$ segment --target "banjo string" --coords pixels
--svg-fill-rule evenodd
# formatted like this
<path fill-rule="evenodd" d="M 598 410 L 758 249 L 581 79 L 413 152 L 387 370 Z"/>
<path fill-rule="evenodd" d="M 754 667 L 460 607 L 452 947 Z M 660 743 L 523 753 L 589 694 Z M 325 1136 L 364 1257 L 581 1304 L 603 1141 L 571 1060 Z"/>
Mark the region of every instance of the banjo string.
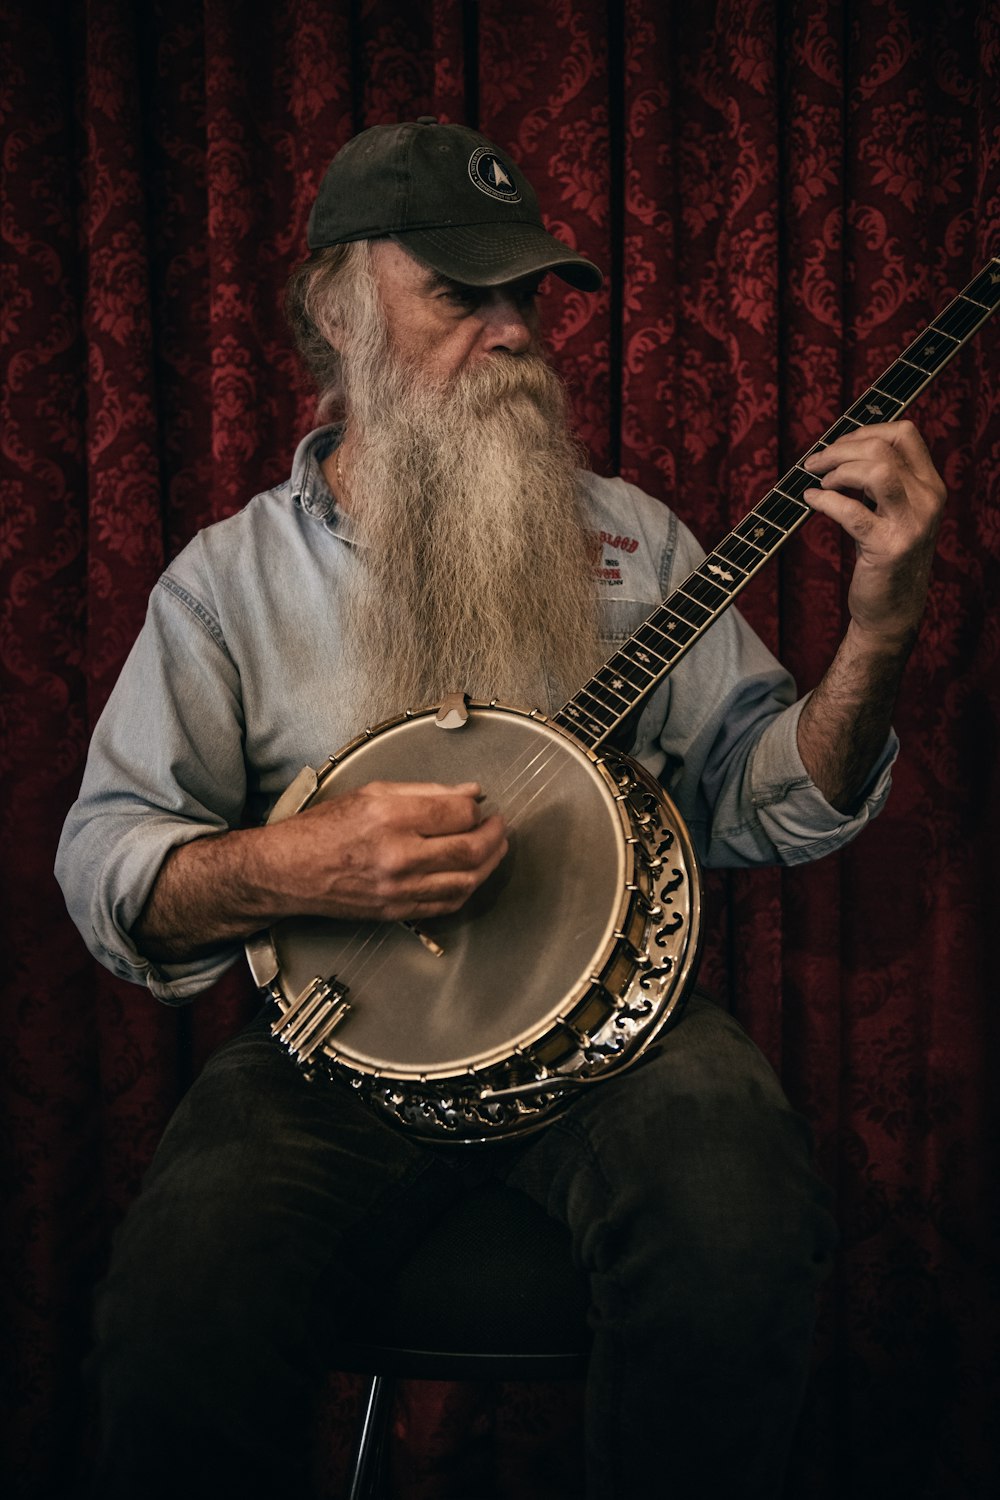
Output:
<path fill-rule="evenodd" d="M 558 775 L 558 767 L 555 772 L 539 785 L 524 801 L 518 810 L 507 818 L 508 828 L 514 829 L 524 816 L 535 801 L 556 779 Z"/>
<path fill-rule="evenodd" d="M 528 762 L 502 786 L 496 797 L 497 808 L 511 824 L 519 817 L 523 808 L 515 813 L 513 806 L 517 796 L 524 792 L 534 780 L 546 770 L 558 756 L 560 746 L 549 745 L 536 752 Z M 538 761 L 542 761 L 530 775 L 527 780 L 514 795 L 507 807 L 503 807 L 503 801 L 519 781 L 523 779 Z M 507 769 L 511 770 L 525 754 L 531 754 L 530 748 L 510 764 Z M 543 786 L 548 786 L 553 778 L 549 777 Z M 534 800 L 537 792 L 528 800 Z"/>
<path fill-rule="evenodd" d="M 497 796 L 498 810 L 502 812 L 508 827 L 513 830 L 536 800 L 553 782 L 558 774 L 558 767 L 531 791 L 531 787 L 549 768 L 558 757 L 559 746 L 548 746 L 532 754 L 532 746 L 508 765 L 507 771 L 511 773 L 527 753 L 530 758 L 522 768 L 511 775 Z M 382 923 L 374 926 L 364 939 L 358 931 L 344 950 L 343 960 L 337 967 L 337 978 L 345 983 L 356 983 L 366 970 L 369 981 L 378 970 L 372 970 L 371 966 L 396 930 L 394 924 Z M 504 808 L 501 802 L 519 781 L 523 782 Z M 391 954 L 385 952 L 381 968 Z M 521 805 L 516 802 L 523 797 Z"/>
<path fill-rule="evenodd" d="M 531 747 L 511 761 L 507 769 L 514 772 L 498 792 L 498 803 L 508 827 L 514 829 L 522 820 L 531 805 L 553 782 L 558 774 L 558 767 L 539 784 L 533 786 L 559 756 L 558 744 L 531 753 Z M 397 928 L 389 922 L 382 922 L 365 936 L 361 936 L 362 929 L 357 929 L 345 948 L 342 961 L 337 966 L 337 978 L 345 984 L 356 984 L 363 974 L 370 981 L 392 955 L 383 951 Z M 529 756 L 528 762 L 515 772 L 516 763 L 525 758 L 525 753 Z M 507 801 L 508 792 L 515 788 L 518 780 L 523 783 Z M 380 953 L 383 959 L 376 969 L 371 968 Z"/>

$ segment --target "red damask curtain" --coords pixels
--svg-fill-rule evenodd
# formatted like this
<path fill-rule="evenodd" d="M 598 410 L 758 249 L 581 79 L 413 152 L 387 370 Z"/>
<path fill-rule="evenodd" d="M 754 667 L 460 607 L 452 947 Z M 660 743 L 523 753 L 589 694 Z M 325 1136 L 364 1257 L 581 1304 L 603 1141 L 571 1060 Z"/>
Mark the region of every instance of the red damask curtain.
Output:
<path fill-rule="evenodd" d="M 80 1396 L 90 1289 L 174 1102 L 206 1054 L 254 1003 L 240 974 L 178 1016 L 94 966 L 68 922 L 50 872 L 59 826 L 78 784 L 89 731 L 139 626 L 157 572 L 192 533 L 283 476 L 312 406 L 279 316 L 280 286 L 303 249 L 307 209 L 329 156 L 358 127 L 428 113 L 480 125 L 529 170 L 552 228 L 609 269 L 606 291 L 593 298 L 556 286 L 547 311 L 549 338 L 595 461 L 666 499 L 712 543 L 1000 246 L 1000 7 L 995 0 L 743 0 L 696 6 L 675 1 L 297 0 L 267 8 L 242 0 L 7 0 L 2 212 L 5 350 L 0 668 L 3 674 L 3 1078 L 6 1493 L 67 1496 L 86 1465 L 88 1421 Z M 996 1174 L 998 744 L 1000 740 L 1000 368 L 990 327 L 914 408 L 951 493 L 927 619 L 896 719 L 904 747 L 888 811 L 846 854 L 809 868 L 713 878 L 706 980 L 752 1031 L 815 1126 L 820 1161 L 837 1194 L 843 1251 L 824 1305 L 816 1366 L 788 1488 L 789 1497 L 973 1497 L 995 1492 Z M 831 527 L 816 519 L 746 596 L 745 612 L 808 688 L 819 677 L 843 627 L 850 551 Z M 445 1493 L 436 1465 L 460 1391 L 409 1391 L 400 1492 Z M 514 1392 L 493 1416 L 506 1454 L 523 1444 L 537 1412 Z M 572 1442 L 568 1398 L 548 1399 L 552 1443 Z M 333 1387 L 336 1437 L 349 1423 L 353 1387 Z M 513 1476 L 510 1495 L 549 1494 Z"/>

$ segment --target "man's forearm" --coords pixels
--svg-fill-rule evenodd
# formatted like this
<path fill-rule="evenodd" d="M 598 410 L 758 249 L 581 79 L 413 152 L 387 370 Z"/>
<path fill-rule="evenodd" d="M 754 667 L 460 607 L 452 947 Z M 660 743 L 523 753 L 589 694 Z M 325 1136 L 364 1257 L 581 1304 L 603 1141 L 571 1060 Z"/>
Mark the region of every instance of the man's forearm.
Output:
<path fill-rule="evenodd" d="M 142 953 L 155 962 L 179 962 L 200 958 L 222 943 L 241 940 L 281 916 L 276 897 L 260 880 L 266 843 L 266 829 L 249 829 L 209 835 L 179 846 L 167 856 L 131 935 Z"/>
<path fill-rule="evenodd" d="M 457 910 L 503 858 L 507 848 L 505 825 L 497 814 L 481 820 L 478 784 L 379 783 L 318 804 L 266 827 L 208 835 L 176 848 L 165 860 L 132 935 L 141 952 L 152 961 L 182 962 L 203 956 L 221 943 L 238 941 L 284 917 L 299 915 L 354 920 L 404 920 L 441 915 Z"/>
<path fill-rule="evenodd" d="M 837 521 L 855 544 L 855 563 L 847 600 L 851 623 L 834 661 L 803 710 L 798 729 L 799 750 L 809 775 L 830 803 L 844 813 L 856 812 L 888 732 L 898 689 L 925 605 L 935 542 L 946 496 L 944 485 L 917 430 L 906 420 L 849 431 L 807 456 L 802 465 L 819 477 L 817 485 L 803 491 L 803 501 Z"/>
<path fill-rule="evenodd" d="M 832 664 L 804 707 L 798 723 L 798 747 L 807 772 L 830 804 L 848 815 L 858 809 L 873 766 L 882 752 L 889 732 L 899 685 L 916 636 L 916 630 L 897 642 L 868 638 L 852 622 Z"/>

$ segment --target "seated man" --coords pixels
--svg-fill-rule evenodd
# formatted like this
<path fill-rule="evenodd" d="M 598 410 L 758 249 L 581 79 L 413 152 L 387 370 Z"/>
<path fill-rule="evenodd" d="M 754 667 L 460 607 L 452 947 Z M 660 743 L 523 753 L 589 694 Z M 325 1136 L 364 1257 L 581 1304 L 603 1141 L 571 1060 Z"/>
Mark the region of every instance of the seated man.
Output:
<path fill-rule="evenodd" d="M 290 321 L 319 383 L 322 413 L 339 417 L 300 442 L 289 480 L 196 537 L 161 577 L 144 627 L 95 734 L 83 787 L 65 828 L 57 869 L 71 912 L 98 958 L 168 1003 L 184 1003 L 219 977 L 254 932 L 290 916 L 417 922 L 458 910 L 506 858 L 509 832 L 502 810 L 485 814 L 478 782 L 373 782 L 264 827 L 262 817 L 305 762 L 317 766 L 365 726 L 455 691 L 553 712 L 703 555 L 672 512 L 625 483 L 589 474 L 568 429 L 564 393 L 540 351 L 536 293 L 546 271 L 593 291 L 601 273 L 543 229 L 532 188 L 509 158 L 469 129 L 427 121 L 364 131 L 331 164 L 309 222 L 310 255 L 289 286 Z M 498 1175 L 566 1224 L 590 1283 L 594 1340 L 588 1391 L 588 1496 L 776 1496 L 805 1379 L 816 1291 L 835 1237 L 805 1134 L 763 1058 L 725 1012 L 695 995 L 677 1024 L 627 1070 L 580 1094 L 537 1133 L 463 1149 L 429 1143 L 384 1119 L 337 1078 L 311 1084 L 269 1031 L 275 1007 L 217 1052 L 180 1105 L 121 1233 L 97 1309 L 103 1448 L 101 1496 L 293 1496 L 307 1493 L 304 1423 L 331 1330 L 379 1298 L 379 1280 L 426 1225 L 473 1182 Z M 843 846 L 887 796 L 893 697 L 921 615 L 944 489 L 914 428 L 899 422 L 842 436 L 809 461 L 817 483 L 805 496 L 858 542 L 847 635 L 823 680 L 807 699 L 732 609 L 649 696 L 631 752 L 667 785 L 706 863 L 799 862 Z M 600 599 L 591 538 L 600 531 L 629 538 L 614 598 Z"/>

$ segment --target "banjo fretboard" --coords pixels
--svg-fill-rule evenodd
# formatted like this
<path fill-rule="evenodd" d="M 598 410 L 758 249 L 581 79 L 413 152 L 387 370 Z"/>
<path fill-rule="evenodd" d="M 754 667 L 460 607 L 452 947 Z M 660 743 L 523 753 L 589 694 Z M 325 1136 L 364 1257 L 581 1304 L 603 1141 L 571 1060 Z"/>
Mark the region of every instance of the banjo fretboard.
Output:
<path fill-rule="evenodd" d="M 803 460 L 850 430 L 896 419 L 1000 305 L 1000 257 L 995 257 L 871 386 L 779 480 L 763 498 L 552 719 L 593 750 L 636 715 L 647 697 L 740 593 L 745 586 L 813 512 L 800 496 L 818 479 L 802 467 Z"/>

